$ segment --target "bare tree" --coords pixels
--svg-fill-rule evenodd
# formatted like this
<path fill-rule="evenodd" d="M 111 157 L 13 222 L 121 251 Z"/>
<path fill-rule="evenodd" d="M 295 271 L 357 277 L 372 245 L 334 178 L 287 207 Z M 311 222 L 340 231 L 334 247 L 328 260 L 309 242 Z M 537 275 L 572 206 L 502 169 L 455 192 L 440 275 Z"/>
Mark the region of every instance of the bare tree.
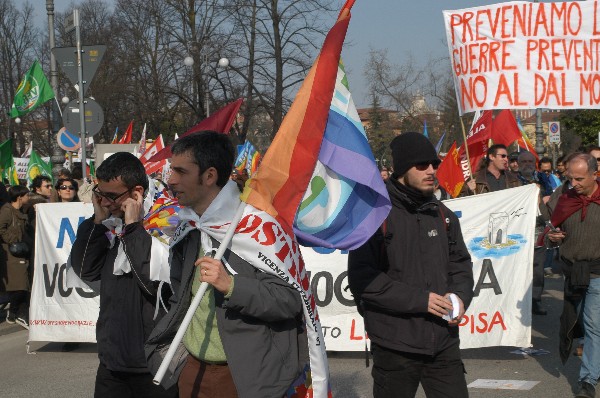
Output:
<path fill-rule="evenodd" d="M 39 31 L 34 27 L 33 18 L 33 7 L 28 3 L 23 3 L 20 10 L 16 8 L 12 1 L 6 0 L 0 2 L 0 70 L 4 71 L 0 75 L 0 110 L 3 114 L 0 135 L 3 139 L 16 138 L 17 148 L 24 149 L 26 139 L 24 135 L 17 133 L 23 131 L 21 126 L 17 127 L 7 115 L 11 108 L 16 91 L 20 81 L 33 62 L 36 56 L 36 49 L 39 49 Z M 29 115 L 26 118 L 36 119 L 43 114 L 43 107 Z"/>

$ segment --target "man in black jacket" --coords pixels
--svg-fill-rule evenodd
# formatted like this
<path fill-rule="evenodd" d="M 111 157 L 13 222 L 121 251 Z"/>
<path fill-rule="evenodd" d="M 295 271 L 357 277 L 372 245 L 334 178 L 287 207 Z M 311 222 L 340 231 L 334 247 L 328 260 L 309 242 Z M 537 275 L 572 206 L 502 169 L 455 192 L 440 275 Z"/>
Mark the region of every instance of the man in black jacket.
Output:
<path fill-rule="evenodd" d="M 350 252 L 348 268 L 349 285 L 365 321 L 365 327 L 370 338 L 374 364 L 372 372 L 374 380 L 373 394 L 375 398 L 388 397 L 414 397 L 420 382 L 428 397 L 467 397 L 468 393 L 459 348 L 458 323 L 473 298 L 473 279 L 471 258 L 464 243 L 458 219 L 453 213 L 433 196 L 436 169 L 440 162 L 431 143 L 421 134 L 408 132 L 396 137 L 391 143 L 394 173 L 386 183 L 393 207 L 382 228 L 361 247 Z"/>
<path fill-rule="evenodd" d="M 148 369 L 144 351 L 144 343 L 153 328 L 156 299 L 160 284 L 151 276 L 156 259 L 151 265 L 151 256 L 157 256 L 152 238 L 143 225 L 144 196 L 148 193 L 149 183 L 143 164 L 132 153 L 118 152 L 105 159 L 97 170 L 98 185 L 93 189 L 94 215 L 80 225 L 71 253 L 71 264 L 76 274 L 84 281 L 100 281 L 100 311 L 96 331 L 100 364 L 97 372 L 94 397 L 126 398 L 139 397 L 176 397 L 177 390 L 166 391 L 160 386 L 154 385 Z"/>

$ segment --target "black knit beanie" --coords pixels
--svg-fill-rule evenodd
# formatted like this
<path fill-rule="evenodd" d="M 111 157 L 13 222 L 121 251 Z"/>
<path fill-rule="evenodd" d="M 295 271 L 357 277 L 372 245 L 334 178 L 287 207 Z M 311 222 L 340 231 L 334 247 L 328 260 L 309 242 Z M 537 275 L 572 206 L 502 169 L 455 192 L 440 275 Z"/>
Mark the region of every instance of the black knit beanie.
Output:
<path fill-rule="evenodd" d="M 427 137 L 422 134 L 415 132 L 406 132 L 397 136 L 391 141 L 390 146 L 392 153 L 394 172 L 395 176 L 402 176 L 412 167 L 418 164 L 429 162 L 435 166 L 439 165 L 441 161 L 437 155 L 436 150 Z"/>

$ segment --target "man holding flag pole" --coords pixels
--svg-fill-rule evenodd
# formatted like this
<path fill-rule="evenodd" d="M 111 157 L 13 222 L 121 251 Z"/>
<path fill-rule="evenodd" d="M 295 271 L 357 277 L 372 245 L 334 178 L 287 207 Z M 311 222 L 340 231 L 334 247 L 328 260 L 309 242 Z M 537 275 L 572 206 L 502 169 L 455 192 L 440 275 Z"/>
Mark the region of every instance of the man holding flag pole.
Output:
<path fill-rule="evenodd" d="M 171 181 L 181 201 L 203 198 L 202 215 L 191 210 L 183 217 L 172 247 L 172 281 L 178 301 L 172 304 L 169 316 L 163 319 L 149 338 L 146 349 L 149 364 L 155 373 L 154 383 L 166 385 L 176 382 L 184 365 L 180 360 L 186 352 L 179 343 L 187 339 L 209 283 L 217 305 L 227 308 L 216 308 L 218 330 L 237 394 L 241 397 L 283 396 L 324 398 L 331 396 L 326 351 L 316 306 L 298 243 L 350 249 L 361 245 L 378 227 L 389 211 L 390 204 L 363 130 L 348 91 L 340 56 L 354 0 L 347 0 L 336 23 L 327 36 L 320 54 L 307 76 L 256 174 L 248 182 L 241 198 L 229 197 L 228 203 L 240 202 L 236 211 L 218 204 L 230 189 L 228 182 L 211 201 L 205 199 L 215 194 L 215 168 L 201 162 L 191 165 L 190 150 L 173 146 L 174 155 Z M 245 367 L 230 361 L 228 350 L 232 342 L 224 330 L 228 327 L 218 321 L 222 310 L 232 320 L 253 322 L 246 332 L 267 326 L 270 321 L 281 321 L 283 315 L 303 315 L 310 363 L 302 375 L 296 365 L 304 363 L 299 353 L 307 346 L 291 338 L 294 334 L 284 328 L 290 338 L 283 346 L 284 356 L 275 360 L 281 366 L 275 369 L 268 356 L 240 357 Z M 186 289 L 177 287 L 182 277 L 189 277 L 189 267 L 185 267 L 183 276 L 175 262 L 188 237 L 196 235 L 200 229 L 202 251 L 209 253 L 215 240 L 221 242 L 213 260 L 205 256 L 197 261 L 196 280 L 185 279 Z M 284 300 L 277 309 L 264 304 L 261 311 L 253 311 L 254 300 L 240 301 L 240 297 L 258 297 L 266 289 L 275 287 Z M 256 268 L 261 280 L 251 282 L 259 291 L 247 291 L 251 277 L 236 272 L 245 267 L 230 262 L 237 256 Z M 336 201 L 333 215 L 318 211 L 321 196 Z M 343 184 L 346 192 L 343 197 L 328 195 L 328 184 Z M 263 351 L 271 348 L 254 346 L 249 334 L 249 343 L 240 347 L 241 352 Z M 189 245 L 193 251 L 185 253 L 186 261 L 198 254 L 198 245 Z M 190 286 L 199 279 L 203 281 L 191 300 Z M 286 392 L 283 386 L 290 383 L 291 370 L 298 377 Z M 300 299 L 301 309 L 294 308 L 291 292 Z M 192 176 L 201 179 L 203 185 L 193 184 L 186 189 Z M 191 301 L 185 317 L 180 308 Z M 270 276 L 276 276 L 288 286 L 279 285 Z M 259 344 L 281 347 L 271 338 L 271 344 Z M 353 167 L 348 167 L 348 157 L 354 161 Z M 360 176 L 351 175 L 358 169 Z M 268 382 L 277 376 L 278 382 Z"/>

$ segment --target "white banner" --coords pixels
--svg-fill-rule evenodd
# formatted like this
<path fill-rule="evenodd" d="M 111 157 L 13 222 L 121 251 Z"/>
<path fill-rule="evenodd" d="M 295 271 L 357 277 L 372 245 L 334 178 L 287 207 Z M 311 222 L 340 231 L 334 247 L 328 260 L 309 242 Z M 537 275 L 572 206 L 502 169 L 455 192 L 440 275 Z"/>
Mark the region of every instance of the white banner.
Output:
<path fill-rule="evenodd" d="M 34 275 L 31 297 L 29 341 L 78 342 L 96 342 L 96 323 L 99 311 L 99 296 L 89 289 L 75 288 L 68 288 L 66 282 L 66 264 L 77 231 L 78 225 L 93 214 L 93 204 L 73 203 L 50 203 L 36 205 L 36 225 Z"/>
<path fill-rule="evenodd" d="M 505 346 L 528 347 L 531 341 L 531 292 L 533 255 L 535 242 L 535 221 L 537 210 L 539 188 L 534 184 L 490 193 L 449 200 L 444 203 L 459 217 L 464 240 L 472 257 L 475 286 L 475 296 L 468 310 L 460 323 L 461 348 L 473 348 L 495 346 Z"/>
<path fill-rule="evenodd" d="M 521 109 L 542 108 L 561 109 L 600 108 L 600 76 L 597 71 L 600 60 L 600 21 L 598 1 L 545 3 L 517 1 L 451 11 L 443 11 L 450 56 L 459 110 L 461 114 L 481 109 Z"/>
<path fill-rule="evenodd" d="M 460 220 L 464 239 L 472 256 L 476 295 L 460 324 L 461 349 L 494 346 L 508 346 L 525 347 L 531 344 L 531 290 L 533 251 L 535 240 L 535 218 L 537 211 L 538 188 L 534 184 L 497 192 L 445 201 L 448 207 L 457 214 Z M 319 310 L 327 351 L 359 351 L 365 349 L 364 323 L 357 311 L 347 286 L 347 253 L 325 249 L 301 248 L 307 269 L 311 271 L 311 284 Z M 499 243 L 489 244 L 490 237 Z"/>
<path fill-rule="evenodd" d="M 531 291 L 534 232 L 538 190 L 535 184 L 498 192 L 456 199 L 444 203 L 459 216 L 464 238 L 473 259 L 476 296 L 461 323 L 461 349 L 492 346 L 529 346 L 531 339 Z M 65 264 L 79 223 L 94 212 L 91 204 L 72 203 L 68 204 L 38 204 L 35 274 L 30 315 L 30 341 L 95 341 L 95 323 L 98 315 L 99 299 L 87 290 L 66 288 Z M 310 283 L 318 309 L 327 351 L 361 351 L 365 349 L 364 321 L 356 310 L 351 293 L 347 288 L 347 251 L 303 247 L 301 251 L 307 268 L 310 272 Z M 489 245 L 489 236 L 501 243 Z"/>

